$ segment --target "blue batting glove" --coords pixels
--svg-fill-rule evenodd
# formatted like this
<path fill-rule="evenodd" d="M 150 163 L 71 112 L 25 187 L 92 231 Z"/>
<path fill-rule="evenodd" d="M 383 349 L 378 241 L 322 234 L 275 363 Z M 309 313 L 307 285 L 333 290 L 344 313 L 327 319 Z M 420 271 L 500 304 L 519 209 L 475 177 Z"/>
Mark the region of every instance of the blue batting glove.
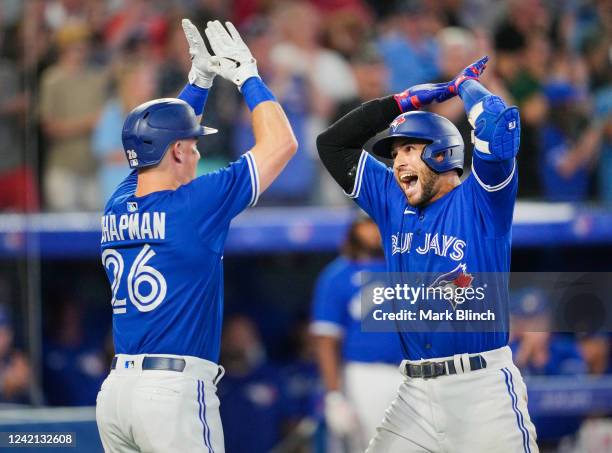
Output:
<path fill-rule="evenodd" d="M 459 87 L 464 81 L 469 80 L 478 80 L 484 71 L 489 58 L 488 56 L 484 56 L 484 57 L 475 62 L 463 69 L 463 71 L 454 79 L 449 83 L 449 89 L 456 94 L 459 92 Z"/>
<path fill-rule="evenodd" d="M 400 93 L 393 95 L 402 113 L 418 110 L 424 105 L 428 105 L 434 102 L 443 102 L 455 96 L 458 92 L 451 89 L 451 82 L 448 83 L 426 84 L 415 85 Z"/>

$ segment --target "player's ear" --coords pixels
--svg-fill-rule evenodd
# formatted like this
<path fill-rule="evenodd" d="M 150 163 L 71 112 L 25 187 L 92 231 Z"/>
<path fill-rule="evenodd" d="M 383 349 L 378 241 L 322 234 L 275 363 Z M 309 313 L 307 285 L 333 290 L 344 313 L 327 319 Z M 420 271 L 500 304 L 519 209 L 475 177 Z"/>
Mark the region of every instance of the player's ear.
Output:
<path fill-rule="evenodd" d="M 182 143 L 180 139 L 170 145 L 171 149 L 170 150 L 172 154 L 173 160 L 177 163 L 181 163 L 183 162 L 185 157 L 184 152 L 184 146 L 183 148 Z"/>

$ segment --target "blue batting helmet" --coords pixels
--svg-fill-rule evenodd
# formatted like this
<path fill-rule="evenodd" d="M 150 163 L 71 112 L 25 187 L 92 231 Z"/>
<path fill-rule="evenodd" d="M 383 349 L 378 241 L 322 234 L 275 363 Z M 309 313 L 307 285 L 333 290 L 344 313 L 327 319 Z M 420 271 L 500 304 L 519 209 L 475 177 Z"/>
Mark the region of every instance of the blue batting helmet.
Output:
<path fill-rule="evenodd" d="M 130 168 L 142 168 L 156 165 L 162 160 L 169 145 L 176 140 L 194 138 L 205 135 L 216 133 L 216 129 L 205 127 L 200 125 L 192 107 L 183 100 L 171 98 L 164 98 L 150 101 L 140 105 L 130 112 L 125 120 L 122 132 L 122 142 Z"/>
<path fill-rule="evenodd" d="M 422 111 L 402 113 L 391 123 L 387 134 L 373 144 L 372 151 L 379 156 L 386 158 L 391 158 L 391 146 L 395 138 L 400 137 L 410 138 L 427 141 L 427 143 L 422 153 L 421 158 L 431 170 L 437 173 L 453 170 L 457 170 L 461 176 L 463 172 L 464 158 L 464 142 L 458 130 L 452 122 L 438 114 Z M 440 154 L 444 155 L 442 160 L 436 159 Z"/>

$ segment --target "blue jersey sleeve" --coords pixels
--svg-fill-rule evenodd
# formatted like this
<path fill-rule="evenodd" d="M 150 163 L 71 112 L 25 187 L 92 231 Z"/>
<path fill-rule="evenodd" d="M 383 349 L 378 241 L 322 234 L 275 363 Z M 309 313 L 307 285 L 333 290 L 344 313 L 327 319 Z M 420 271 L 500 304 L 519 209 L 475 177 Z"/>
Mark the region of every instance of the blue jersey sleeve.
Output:
<path fill-rule="evenodd" d="M 400 189 L 395 182 L 392 170 L 364 150 L 361 154 L 357 168 L 354 187 L 352 192 L 348 196 L 356 201 L 361 208 L 372 217 L 382 230 L 384 225 L 388 218 L 389 210 L 389 200 L 392 191 Z"/>
<path fill-rule="evenodd" d="M 475 209 L 480 213 L 484 220 L 484 224 L 489 226 L 488 236 L 496 237 L 506 235 L 511 227 L 518 184 L 517 164 L 516 159 L 501 161 L 486 161 L 474 155 L 472 166 L 472 172 L 464 183 L 471 192 Z"/>
<path fill-rule="evenodd" d="M 203 232 L 218 228 L 227 228 L 232 219 L 249 206 L 255 206 L 259 196 L 259 179 L 254 157 L 251 152 L 247 152 L 238 160 L 224 168 L 214 172 L 200 176 L 181 188 L 186 193 L 189 200 L 190 213 L 197 221 Z"/>
<path fill-rule="evenodd" d="M 314 297 L 312 317 L 311 334 L 338 337 L 343 337 L 348 320 L 347 302 L 343 296 L 338 285 L 336 274 L 331 268 L 323 272 L 317 281 L 314 293 Z"/>

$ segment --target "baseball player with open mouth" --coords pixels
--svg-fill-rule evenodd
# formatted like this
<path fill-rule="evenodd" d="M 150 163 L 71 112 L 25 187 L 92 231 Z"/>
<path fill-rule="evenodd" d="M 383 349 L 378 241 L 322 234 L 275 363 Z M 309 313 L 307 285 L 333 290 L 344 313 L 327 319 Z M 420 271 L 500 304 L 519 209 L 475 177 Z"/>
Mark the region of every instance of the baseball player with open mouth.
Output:
<path fill-rule="evenodd" d="M 96 417 L 104 449 L 108 452 L 224 452 L 224 445 L 216 386 L 223 373 L 218 365 L 223 307 L 223 260 L 224 246 L 231 220 L 247 207 L 255 204 L 259 196 L 279 174 L 296 151 L 297 146 L 292 130 L 282 109 L 259 76 L 255 60 L 232 23 L 209 22 L 205 31 L 215 55 L 210 55 L 199 32 L 189 20 L 182 20 L 193 61 L 188 84 L 176 99 L 157 99 L 139 106 L 130 113 L 124 123 L 122 139 L 132 173 L 121 183 L 106 205 L 102 221 L 102 260 L 112 289 L 113 333 L 116 354 L 109 375 L 98 394 Z M 252 149 L 226 168 L 195 178 L 199 156 L 197 138 L 217 131 L 199 124 L 209 90 L 216 74 L 236 84 L 252 113 L 252 122 L 256 143 Z"/>
<path fill-rule="evenodd" d="M 446 331 L 398 329 L 404 356 L 400 369 L 405 377 L 396 399 L 388 409 L 367 451 L 371 453 L 448 452 L 537 452 L 536 433 L 527 411 L 527 392 L 519 371 L 513 363 L 508 343 L 508 302 L 507 275 L 510 269 L 511 225 L 518 181 L 516 158 L 519 149 L 520 123 L 517 107 L 507 107 L 501 98 L 490 93 L 478 80 L 489 58 L 485 57 L 464 69 L 455 79 L 447 83 L 418 85 L 398 94 L 366 102 L 339 120 L 317 138 L 319 154 L 326 168 L 348 195 L 376 221 L 381 232 L 388 272 L 437 274 L 445 281 L 458 281 L 466 285 L 476 273 L 495 273 L 499 290 L 494 301 L 499 309 L 496 329 Z M 460 95 L 474 131 L 474 155 L 471 174 L 462 182 L 460 178 L 464 165 L 464 143 L 456 127 L 444 117 L 419 110 L 421 106 L 445 100 Z M 393 161 L 391 169 L 363 149 L 366 142 L 386 129 L 387 133 L 372 145 L 373 153 Z"/>

